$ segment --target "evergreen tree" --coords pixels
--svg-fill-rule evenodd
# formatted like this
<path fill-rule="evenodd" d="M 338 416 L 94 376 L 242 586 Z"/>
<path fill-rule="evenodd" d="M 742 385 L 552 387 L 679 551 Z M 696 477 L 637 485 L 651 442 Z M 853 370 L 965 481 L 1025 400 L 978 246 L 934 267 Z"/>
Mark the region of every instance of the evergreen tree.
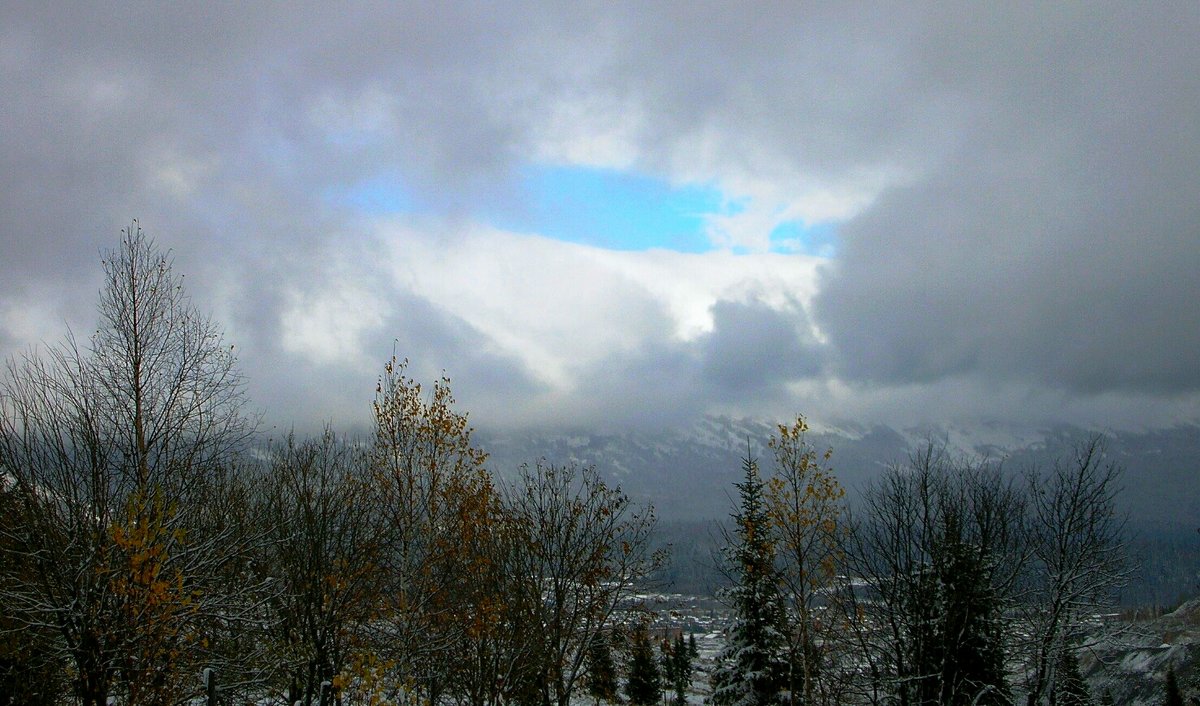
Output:
<path fill-rule="evenodd" d="M 675 642 L 669 639 L 664 639 L 660 645 L 660 652 L 661 672 L 665 689 L 669 692 L 673 692 L 678 679 L 678 666 Z"/>
<path fill-rule="evenodd" d="M 1067 646 L 1063 651 L 1059 660 L 1055 677 L 1055 683 L 1051 698 L 1055 706 L 1091 706 L 1092 702 L 1085 682 L 1080 671 L 1078 659 L 1073 648 Z"/>
<path fill-rule="evenodd" d="M 1178 683 L 1174 668 L 1170 666 L 1166 678 L 1166 691 L 1163 702 L 1165 706 L 1184 706 L 1183 698 Z"/>
<path fill-rule="evenodd" d="M 616 670 L 612 655 L 609 637 L 602 632 L 593 637 L 588 649 L 587 658 L 587 674 L 586 689 L 588 694 L 596 699 L 597 706 L 602 701 L 612 702 L 616 700 L 618 687 Z"/>
<path fill-rule="evenodd" d="M 948 513 L 943 538 L 944 546 L 935 559 L 934 573 L 937 579 L 937 602 L 936 639 L 929 653 L 940 667 L 940 704 L 1000 704 L 1009 703 L 1002 646 L 1001 605 L 992 585 L 987 556 L 963 538 L 963 532 L 955 513 Z"/>
<path fill-rule="evenodd" d="M 631 641 L 629 671 L 626 687 L 626 694 L 632 706 L 654 706 L 662 697 L 662 679 L 655 657 L 646 625 L 642 624 L 634 632 Z"/>
<path fill-rule="evenodd" d="M 909 698 L 917 703 L 956 706 L 960 704 L 1006 704 L 1010 702 L 1004 662 L 1001 603 L 994 588 L 989 553 L 974 539 L 967 523 L 966 504 L 954 489 L 942 486 L 937 497 L 939 516 L 928 522 L 929 543 L 923 564 L 913 569 L 911 588 L 903 598 L 908 626 L 905 658 L 906 672 L 903 676 Z"/>
<path fill-rule="evenodd" d="M 662 643 L 662 651 L 663 673 L 668 687 L 674 692 L 676 704 L 686 704 L 686 694 L 690 687 L 693 668 L 693 657 L 688 645 L 681 632 L 674 641 L 666 640 Z"/>
<path fill-rule="evenodd" d="M 782 691 L 786 677 L 785 642 L 783 631 L 785 617 L 775 564 L 775 553 L 764 497 L 764 483 L 760 477 L 756 461 L 747 455 L 743 462 L 744 480 L 736 485 L 739 492 L 739 511 L 733 515 L 735 526 L 732 539 L 734 544 L 729 550 L 729 570 L 736 583 L 725 593 L 734 615 L 726 646 L 719 655 L 714 673 L 712 702 L 717 706 L 765 706 L 782 703 Z"/>
<path fill-rule="evenodd" d="M 1100 702 L 1101 706 L 1115 706 L 1115 700 L 1110 689 L 1105 688 L 1102 693 Z"/>

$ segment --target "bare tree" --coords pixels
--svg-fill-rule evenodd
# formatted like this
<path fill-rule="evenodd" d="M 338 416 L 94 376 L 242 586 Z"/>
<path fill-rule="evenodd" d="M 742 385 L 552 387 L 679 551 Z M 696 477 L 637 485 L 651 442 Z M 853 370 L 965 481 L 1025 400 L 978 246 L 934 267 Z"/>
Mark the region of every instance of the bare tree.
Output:
<path fill-rule="evenodd" d="M 1103 437 L 1095 436 L 1075 449 L 1070 462 L 1056 461 L 1046 472 L 1034 467 L 1027 470 L 1031 527 L 1029 546 L 1032 560 L 1022 603 L 1031 640 L 1024 646 L 1028 666 L 1026 682 L 1028 704 L 1049 704 L 1054 687 L 1056 666 L 1063 661 L 1063 651 L 1080 648 L 1087 642 L 1082 628 L 1094 615 L 1110 605 L 1116 592 L 1127 581 L 1128 565 L 1125 550 L 1125 518 L 1115 508 L 1122 468 L 1105 457 Z"/>
<path fill-rule="evenodd" d="M 894 465 L 864 493 L 860 509 L 852 514 L 846 554 L 855 583 L 849 584 L 845 602 L 856 640 L 860 647 L 861 670 L 866 678 L 861 681 L 862 698 L 874 704 L 894 701 L 904 706 L 912 703 L 909 684 L 914 675 L 915 627 L 920 618 L 909 613 L 910 597 L 918 594 L 920 587 L 917 580 L 931 553 L 930 543 L 924 530 L 934 522 L 933 458 L 928 455 L 918 455 L 909 460 L 914 470 L 909 474 L 901 465 Z"/>
<path fill-rule="evenodd" d="M 619 489 L 607 487 L 594 469 L 541 463 L 523 468 L 518 482 L 506 488 L 504 503 L 506 521 L 515 543 L 514 573 L 521 579 L 515 601 L 529 611 L 520 622 L 536 642 L 530 653 L 533 669 L 527 676 L 524 692 L 513 696 L 519 700 L 547 705 L 568 706 L 585 667 L 588 649 L 606 630 L 622 602 L 630 598 L 636 585 L 661 563 L 661 556 L 651 551 L 649 540 L 655 520 L 651 509 L 639 510 Z"/>
<path fill-rule="evenodd" d="M 276 580 L 268 598 L 270 633 L 288 704 L 312 704 L 319 697 L 319 683 L 341 678 L 355 652 L 367 649 L 365 628 L 378 611 L 383 585 L 381 564 L 383 553 L 376 508 L 371 504 L 369 461 L 364 451 L 339 438 L 328 427 L 320 437 L 299 441 L 290 435 L 283 443 L 270 448 L 268 468 L 257 504 L 256 518 L 270 531 L 259 569 Z"/>
<path fill-rule="evenodd" d="M 224 343 L 220 330 L 189 301 L 167 255 L 160 252 L 135 222 L 125 233 L 120 248 L 104 260 L 105 284 L 99 303 L 99 326 L 85 349 L 70 335 L 63 343 L 10 362 L 0 390 L 0 469 L 13 487 L 24 523 L 4 529 L 5 567 L 25 566 L 22 581 L 4 581 L 0 599 L 14 610 L 19 625 L 54 630 L 58 652 L 73 665 L 75 694 L 86 704 L 105 704 L 115 682 L 130 703 L 162 703 L 175 687 L 187 643 L 201 633 L 200 620 L 215 609 L 222 595 L 211 580 L 239 547 L 230 527 L 214 535 L 206 513 L 221 500 L 212 496 L 213 481 L 252 434 L 256 421 L 244 413 L 243 385 L 231 347 Z"/>
<path fill-rule="evenodd" d="M 850 596 L 867 679 L 861 696 L 874 703 L 1004 703 L 1008 695 L 1003 663 L 1009 647 L 1002 620 L 1013 603 L 1017 582 L 1024 565 L 1024 499 L 1022 493 L 992 464 L 950 459 L 942 449 L 929 445 L 917 452 L 906 466 L 894 466 L 865 493 L 860 516 L 853 522 L 847 545 L 851 572 L 865 581 Z"/>
<path fill-rule="evenodd" d="M 949 459 L 932 445 L 924 448 L 904 467 L 895 467 L 867 492 L 849 538 L 848 553 L 853 573 L 866 581 L 856 596 L 857 632 L 868 674 L 863 695 L 876 704 L 894 698 L 903 704 L 1007 699 L 1009 690 L 1022 690 L 1029 705 L 1052 703 L 1058 665 L 1070 662 L 1068 652 L 1086 645 L 1092 621 L 1125 581 L 1124 518 L 1115 510 L 1120 468 L 1104 457 L 1102 440 L 1097 436 L 1076 449 L 1070 461 L 1057 461 L 1050 469 L 1028 468 L 1022 487 L 988 463 Z M 1019 680 L 1008 679 L 1003 665 L 1022 664 Z"/>

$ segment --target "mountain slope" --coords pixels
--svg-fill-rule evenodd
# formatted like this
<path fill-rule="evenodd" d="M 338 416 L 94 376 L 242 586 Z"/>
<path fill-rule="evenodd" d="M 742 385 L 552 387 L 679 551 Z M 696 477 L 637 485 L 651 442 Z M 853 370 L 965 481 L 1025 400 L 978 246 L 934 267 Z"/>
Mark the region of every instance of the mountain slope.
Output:
<path fill-rule="evenodd" d="M 504 475 L 541 457 L 551 462 L 593 465 L 634 498 L 653 503 L 662 518 L 697 519 L 726 517 L 730 507 L 729 493 L 747 450 L 769 470 L 770 460 L 766 443 L 775 428 L 763 422 L 710 416 L 687 428 L 650 432 L 600 433 L 596 432 L 480 434 L 480 440 L 492 458 L 492 468 Z M 1000 459 L 1011 472 L 1020 472 L 1031 466 L 1048 467 L 1058 458 L 1069 462 L 1073 447 L 1086 441 L 1095 433 L 1069 425 L 1046 429 L 1018 429 L 1001 425 L 929 427 L 898 430 L 883 426 L 867 427 L 844 424 L 837 426 L 816 426 L 809 438 L 818 449 L 833 449 L 831 465 L 852 498 L 891 463 L 904 462 L 911 453 L 928 441 L 945 444 L 952 452 Z M 1200 426 L 1182 426 L 1170 429 L 1136 432 L 1106 432 L 1107 455 L 1125 469 L 1122 505 L 1135 523 L 1200 524 Z"/>

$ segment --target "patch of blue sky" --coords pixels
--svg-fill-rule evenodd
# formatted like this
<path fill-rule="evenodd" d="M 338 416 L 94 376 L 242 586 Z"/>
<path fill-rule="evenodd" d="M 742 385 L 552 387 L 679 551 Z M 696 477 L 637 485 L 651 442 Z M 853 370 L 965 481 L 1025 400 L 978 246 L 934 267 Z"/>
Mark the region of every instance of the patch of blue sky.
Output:
<path fill-rule="evenodd" d="M 703 252 L 713 249 L 705 230 L 706 218 L 711 215 L 737 213 L 742 207 L 740 203 L 728 201 L 718 189 L 705 185 L 673 185 L 663 180 L 635 173 L 599 168 L 553 165 L 532 165 L 521 171 L 520 188 L 525 200 L 519 207 L 503 214 L 494 214 L 494 225 L 608 249 L 640 251 L 656 248 L 685 252 Z"/>
<path fill-rule="evenodd" d="M 832 258 L 837 253 L 837 233 L 835 224 L 826 222 L 809 225 L 797 220 L 782 222 L 774 228 L 769 235 L 772 251 L 781 252 L 799 252 L 826 258 Z"/>
<path fill-rule="evenodd" d="M 700 254 L 715 249 L 706 229 L 710 217 L 736 215 L 744 210 L 746 202 L 730 198 L 714 186 L 702 184 L 674 185 L 661 179 L 641 174 L 602 168 L 558 165 L 532 164 L 521 169 L 510 193 L 514 200 L 501 200 L 482 206 L 476 217 L 499 228 L 609 249 L 631 251 L 662 249 Z M 404 183 L 403 174 L 391 170 L 349 185 L 328 188 L 323 196 L 330 202 L 371 215 L 423 212 L 425 208 Z M 797 220 L 777 225 L 769 236 L 772 251 L 832 255 L 836 243 L 833 225 L 808 226 Z M 744 248 L 734 247 L 733 252 L 747 252 Z"/>
<path fill-rule="evenodd" d="M 656 248 L 695 253 L 712 251 L 715 246 L 708 234 L 708 219 L 715 216 L 735 216 L 746 209 L 746 201 L 730 198 L 714 185 L 700 184 L 674 185 L 664 180 L 636 173 L 600 168 L 554 165 L 531 165 L 521 172 L 521 188 L 526 202 L 514 210 L 492 216 L 493 225 L 609 249 L 638 251 Z M 836 226 L 831 223 L 806 224 L 798 219 L 779 223 L 769 234 L 770 250 L 781 253 L 802 253 L 830 257 L 836 253 Z M 733 247 L 735 253 L 749 252 L 746 248 Z"/>
<path fill-rule="evenodd" d="M 322 195 L 328 202 L 341 206 L 351 208 L 369 215 L 412 213 L 419 210 L 416 200 L 412 194 L 404 185 L 403 178 L 398 172 L 389 171 L 351 184 L 328 187 Z"/>

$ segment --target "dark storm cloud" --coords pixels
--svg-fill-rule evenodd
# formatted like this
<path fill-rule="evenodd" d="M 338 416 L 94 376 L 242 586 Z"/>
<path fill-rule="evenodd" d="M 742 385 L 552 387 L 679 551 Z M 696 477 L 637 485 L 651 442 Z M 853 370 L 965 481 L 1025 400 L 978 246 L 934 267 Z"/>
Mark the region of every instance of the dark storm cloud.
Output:
<path fill-rule="evenodd" d="M 722 156 L 751 169 L 763 169 L 763 154 L 788 160 L 797 168 L 834 180 L 896 161 L 919 160 L 943 138 L 929 129 L 928 119 L 946 109 L 937 96 L 913 95 L 906 63 L 920 36 L 921 22 L 908 16 L 921 13 L 907 5 L 888 11 L 883 5 L 874 10 L 847 8 L 845 3 L 767 4 L 752 8 L 725 3 L 640 5 L 624 15 L 618 40 L 624 48 L 612 71 L 642 92 L 660 115 L 645 128 L 652 156 L 656 146 L 668 151 L 679 135 L 716 129 L 721 138 L 716 148 L 730 153 Z M 939 119 L 954 120 L 954 110 Z"/>
<path fill-rule="evenodd" d="M 785 16 L 709 8 L 690 14 L 684 32 L 674 11 L 656 13 L 638 26 L 624 71 L 663 111 L 653 139 L 669 147 L 673 135 L 716 126 L 731 151 L 752 143 L 742 161 L 765 152 L 831 179 L 894 166 L 905 177 L 882 192 L 871 209 L 839 228 L 840 249 L 822 284 L 816 319 L 833 344 L 839 374 L 864 382 L 919 383 L 965 375 L 1091 394 L 1108 391 L 1188 393 L 1200 385 L 1200 308 L 1196 307 L 1200 261 L 1200 123 L 1194 117 L 1200 101 L 1200 10 L 1193 4 L 1171 3 L 1151 7 L 1101 3 L 1083 5 L 903 6 L 860 12 L 818 7 L 789 11 Z"/>
<path fill-rule="evenodd" d="M 412 187 L 430 198 L 462 203 L 491 181 L 510 154 L 509 125 L 492 117 L 489 69 L 508 42 L 515 16 L 432 4 L 426 8 L 375 13 L 362 8 L 334 11 L 317 4 L 274 5 L 72 4 L 7 4 L 0 33 L 0 85 L 6 97 L 0 148 L 0 205 L 5 216 L 7 277 L 30 280 L 54 266 L 68 277 L 92 265 L 98 247 L 133 216 L 181 227 L 189 215 L 202 239 L 223 242 L 276 237 L 257 231 L 256 210 L 270 205 L 276 218 L 310 223 L 286 236 L 292 242 L 322 234 L 320 188 L 400 162 Z M 322 105 L 360 102 L 374 90 L 388 97 L 381 139 L 354 146 L 355 135 L 331 135 L 313 122 Z M 177 195 L 153 173 L 176 158 L 195 170 L 189 192 Z"/>
<path fill-rule="evenodd" d="M 729 399 L 753 399 L 765 393 L 777 394 L 784 384 L 796 379 L 814 377 L 822 372 L 823 349 L 810 335 L 811 325 L 803 311 L 796 306 L 786 312 L 758 302 L 743 302 L 720 301 L 712 306 L 713 330 L 701 339 L 699 346 L 702 352 L 701 372 L 708 388 Z"/>
<path fill-rule="evenodd" d="M 1009 14 L 951 18 L 913 62 L 917 90 L 951 90 L 974 117 L 962 127 L 954 151 L 904 187 L 885 193 L 869 211 L 842 229 L 842 252 L 823 283 L 818 306 L 820 322 L 837 348 L 842 373 L 859 380 L 920 383 L 962 375 L 1027 382 L 1085 394 L 1113 390 L 1164 393 L 1194 392 L 1200 384 L 1200 308 L 1195 307 L 1200 259 L 1200 210 L 1195 175 L 1200 167 L 1200 136 L 1194 110 L 1200 103 L 1200 49 L 1190 38 L 1200 27 L 1196 6 L 1177 5 L 1143 13 L 1131 7 Z"/>
<path fill-rule="evenodd" d="M 823 373 L 824 349 L 808 332 L 812 328 L 803 309 L 797 305 L 781 310 L 758 301 L 719 300 L 712 305 L 713 330 L 687 342 L 665 334 L 647 341 L 645 347 L 611 357 L 580 375 L 584 387 L 573 396 L 578 402 L 564 405 L 565 414 L 555 422 L 566 426 L 663 428 L 693 420 L 699 410 L 732 410 L 738 413 L 783 407 L 793 413 L 786 387 L 790 383 L 816 378 Z"/>

